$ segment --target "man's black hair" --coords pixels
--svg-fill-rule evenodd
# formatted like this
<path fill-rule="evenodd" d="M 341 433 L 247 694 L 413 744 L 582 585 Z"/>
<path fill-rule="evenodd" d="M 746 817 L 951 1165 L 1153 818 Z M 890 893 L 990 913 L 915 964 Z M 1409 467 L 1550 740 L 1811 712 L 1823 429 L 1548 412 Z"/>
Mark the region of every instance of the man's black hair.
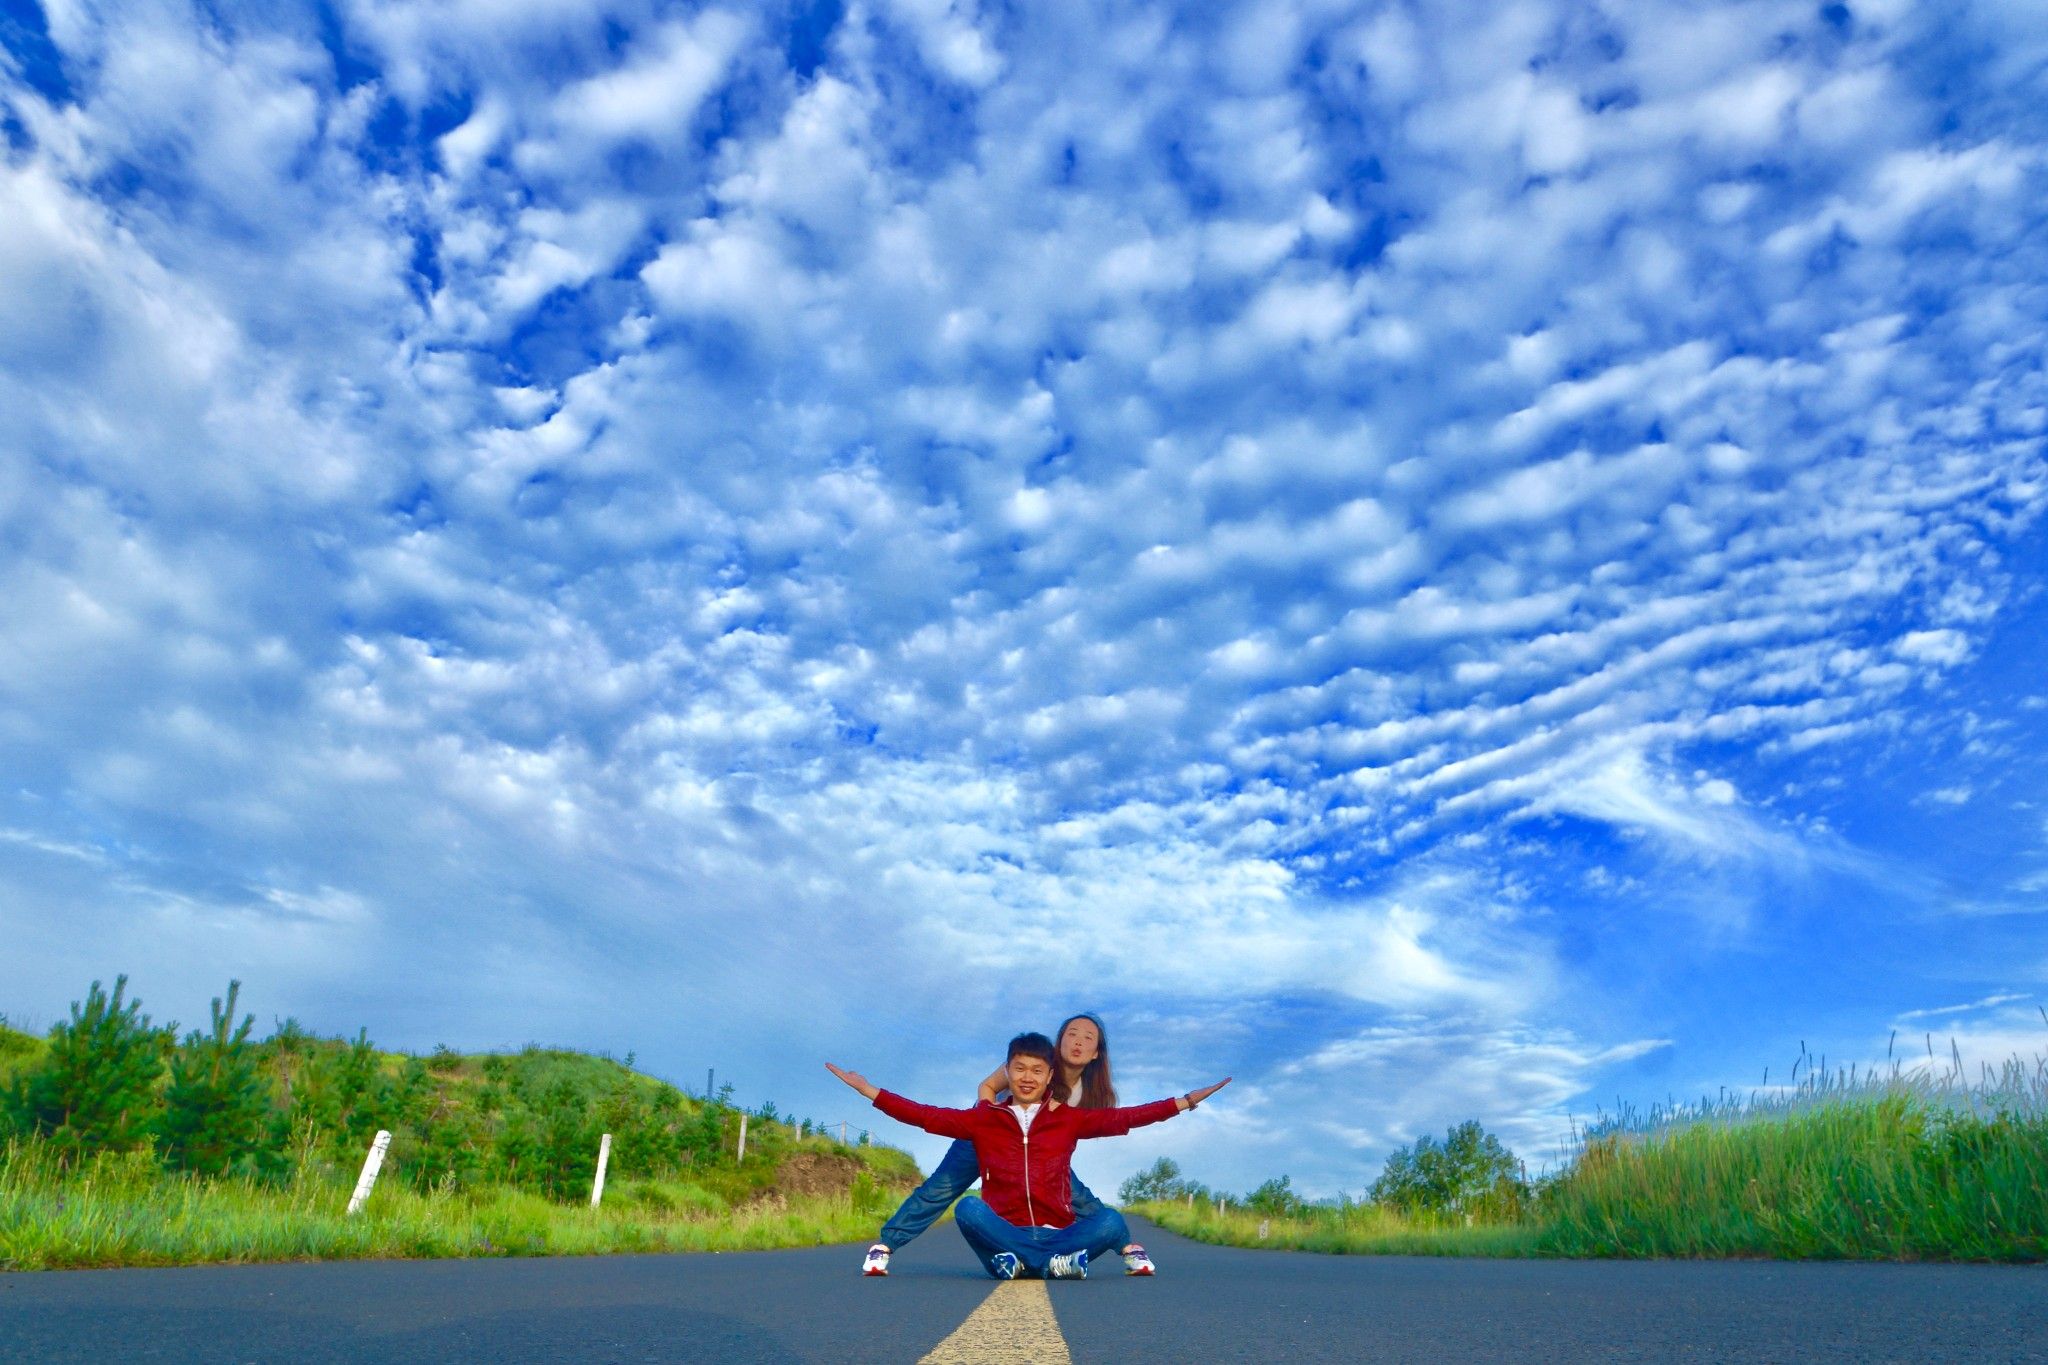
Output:
<path fill-rule="evenodd" d="M 1021 1055 L 1039 1058 L 1056 1072 L 1058 1068 L 1057 1052 L 1053 1043 L 1044 1033 L 1026 1032 L 1015 1036 L 1009 1042 L 1006 1062 Z"/>

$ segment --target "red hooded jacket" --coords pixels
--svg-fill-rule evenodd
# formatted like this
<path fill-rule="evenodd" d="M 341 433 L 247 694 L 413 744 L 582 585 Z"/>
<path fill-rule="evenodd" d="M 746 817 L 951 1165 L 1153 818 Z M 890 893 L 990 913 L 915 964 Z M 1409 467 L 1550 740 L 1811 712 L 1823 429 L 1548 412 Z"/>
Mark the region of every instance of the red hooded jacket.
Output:
<path fill-rule="evenodd" d="M 973 1143 L 981 1166 L 982 1196 L 994 1212 L 1017 1226 L 1066 1227 L 1073 1222 L 1070 1193 L 1070 1161 L 1079 1139 L 1121 1135 L 1137 1127 L 1169 1119 L 1180 1111 L 1174 1098 L 1125 1108 L 1084 1109 L 1051 1101 L 1044 1102 L 1026 1133 L 1017 1115 L 1005 1106 L 985 1102 L 971 1109 L 949 1109 L 921 1104 L 883 1089 L 873 1099 L 874 1106 L 891 1117 L 937 1135 L 965 1139 Z"/>

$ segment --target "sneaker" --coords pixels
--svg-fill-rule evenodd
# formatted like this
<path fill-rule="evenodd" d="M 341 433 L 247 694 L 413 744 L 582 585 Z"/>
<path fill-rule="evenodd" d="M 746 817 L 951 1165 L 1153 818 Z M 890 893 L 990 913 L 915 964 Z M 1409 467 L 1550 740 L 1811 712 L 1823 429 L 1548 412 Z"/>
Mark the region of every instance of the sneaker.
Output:
<path fill-rule="evenodd" d="M 892 1249 L 886 1244 L 877 1242 L 866 1251 L 862 1272 L 863 1276 L 885 1276 L 889 1273 L 888 1267 Z"/>
<path fill-rule="evenodd" d="M 1046 1271 L 1046 1279 L 1086 1279 L 1088 1258 L 1086 1249 L 1077 1252 L 1054 1256 L 1049 1260 Z"/>
<path fill-rule="evenodd" d="M 999 1252 L 990 1258 L 990 1271 L 997 1279 L 1012 1280 L 1018 1277 L 1021 1269 L 1021 1260 L 1015 1253 Z"/>
<path fill-rule="evenodd" d="M 1155 1276 L 1156 1267 L 1142 1246 L 1133 1242 L 1122 1249 L 1126 1275 L 1141 1276 Z"/>

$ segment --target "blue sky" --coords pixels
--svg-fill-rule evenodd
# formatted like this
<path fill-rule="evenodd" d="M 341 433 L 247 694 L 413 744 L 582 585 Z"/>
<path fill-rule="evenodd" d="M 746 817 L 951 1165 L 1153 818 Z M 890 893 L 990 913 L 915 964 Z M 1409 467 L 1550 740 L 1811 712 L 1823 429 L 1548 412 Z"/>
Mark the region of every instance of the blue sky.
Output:
<path fill-rule="evenodd" d="M 92 979 L 126 971 L 156 1015 L 193 1020 L 234 975 L 255 1012 L 416 1049 L 552 1042 L 613 1050 L 691 1086 L 713 1065 L 745 1098 L 833 1121 L 866 1113 L 819 1065 L 829 1057 L 924 1099 L 964 1098 L 1012 1030 L 1100 1009 L 1131 1098 L 1240 1078 L 1197 1118 L 1099 1146 L 1079 1166 L 1100 1187 L 1166 1153 L 1212 1184 L 1358 1191 L 1393 1145 L 1475 1116 L 1540 1165 L 1578 1114 L 1780 1077 L 1803 1045 L 1839 1061 L 1881 1059 L 1894 1029 L 1991 1059 L 2048 1042 L 2048 790 L 2044 790 L 2048 32 L 2024 4 L 1071 4 L 912 0 L 730 7 L 550 0 L 10 4 L 0 94 L 0 1008 L 46 1024 Z"/>

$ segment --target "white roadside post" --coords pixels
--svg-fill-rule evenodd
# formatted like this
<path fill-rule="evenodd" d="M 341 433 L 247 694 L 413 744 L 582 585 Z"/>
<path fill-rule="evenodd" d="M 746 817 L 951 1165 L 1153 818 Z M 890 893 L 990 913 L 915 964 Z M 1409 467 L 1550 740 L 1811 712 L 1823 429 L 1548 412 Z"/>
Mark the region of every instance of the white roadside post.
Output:
<path fill-rule="evenodd" d="M 371 1193 L 380 1171 L 391 1140 L 391 1132 L 379 1129 L 373 1140 L 346 1211 L 346 1215 L 354 1215 L 360 1210 Z"/>
<path fill-rule="evenodd" d="M 737 1148 L 736 1163 L 743 1163 L 746 1144 L 748 1117 L 743 1111 L 741 1117 Z"/>
<path fill-rule="evenodd" d="M 600 1205 L 605 1181 L 609 1155 L 612 1143 L 612 1136 L 609 1132 L 602 1134 L 593 1188 L 590 1200 L 591 1207 L 595 1209 Z"/>

